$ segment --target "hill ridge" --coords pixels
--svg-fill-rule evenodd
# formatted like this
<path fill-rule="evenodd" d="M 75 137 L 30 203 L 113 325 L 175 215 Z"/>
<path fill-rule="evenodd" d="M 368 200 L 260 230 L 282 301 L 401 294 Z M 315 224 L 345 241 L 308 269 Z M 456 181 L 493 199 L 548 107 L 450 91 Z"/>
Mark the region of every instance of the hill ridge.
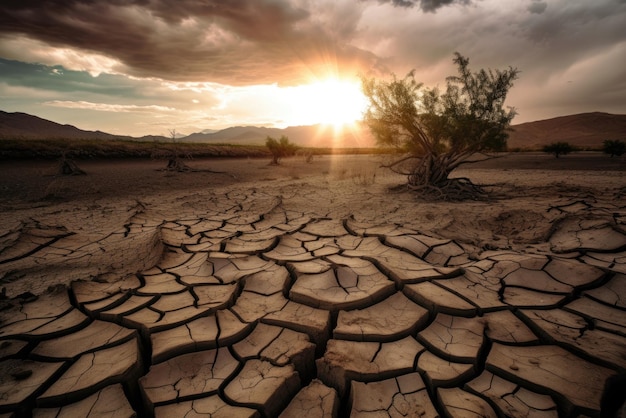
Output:
<path fill-rule="evenodd" d="M 626 115 L 595 111 L 571 115 L 567 115 L 514 125 L 509 135 L 508 144 L 509 150 L 524 149 L 541 149 L 544 145 L 554 142 L 567 142 L 574 146 L 582 148 L 600 148 L 604 140 L 609 139 L 626 140 Z M 334 147 L 354 148 L 375 146 L 375 141 L 367 128 L 362 124 L 358 124 L 355 128 L 336 133 L 329 127 L 322 125 L 292 126 L 284 128 L 277 128 L 249 125 L 238 125 L 219 130 L 205 130 L 176 139 L 183 142 L 206 143 L 212 144 L 225 143 L 244 145 L 262 145 L 268 135 L 276 137 L 284 135 L 298 145 L 309 147 Z M 171 141 L 171 138 L 157 135 L 149 135 L 138 137 L 115 135 L 100 131 L 87 131 L 68 124 L 61 124 L 22 112 L 11 113 L 0 110 L 0 138 L 33 139 L 91 139 L 102 140 L 119 139 L 141 141 Z"/>
<path fill-rule="evenodd" d="M 562 116 L 514 125 L 507 141 L 509 150 L 520 149 L 539 149 L 547 144 L 555 142 L 567 142 L 574 146 L 582 148 L 600 148 L 604 140 L 611 139 L 626 140 L 626 115 L 614 114 L 603 112 L 589 112 L 579 114 Z"/>

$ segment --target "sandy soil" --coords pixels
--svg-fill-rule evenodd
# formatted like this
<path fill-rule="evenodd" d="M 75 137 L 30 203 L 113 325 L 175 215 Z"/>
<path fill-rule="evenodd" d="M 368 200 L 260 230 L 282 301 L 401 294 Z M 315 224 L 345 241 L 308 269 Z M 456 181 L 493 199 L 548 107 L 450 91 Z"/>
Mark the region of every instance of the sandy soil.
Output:
<path fill-rule="evenodd" d="M 219 395 L 231 408 L 252 407 L 265 416 L 275 416 L 286 407 L 294 415 L 304 415 L 306 401 L 314 387 L 335 394 L 332 410 L 357 415 L 378 399 L 380 411 L 388 411 L 383 394 L 402 392 L 404 406 L 418 402 L 423 413 L 454 415 L 461 404 L 486 417 L 494 411 L 505 416 L 597 416 L 605 380 L 617 372 L 625 373 L 626 247 L 626 161 L 597 154 L 576 154 L 558 160 L 543 154 L 512 155 L 464 167 L 454 174 L 484 186 L 491 195 L 486 201 L 432 202 L 406 191 L 390 191 L 405 179 L 380 167 L 381 156 L 326 156 L 309 163 L 293 158 L 276 167 L 263 160 L 189 160 L 194 172 L 164 172 L 164 161 L 81 161 L 85 176 L 58 176 L 54 162 L 0 162 L 0 285 L 3 289 L 0 325 L 0 412 L 17 411 L 17 416 L 28 416 L 37 408 L 96 408 L 90 398 L 110 396 L 141 416 L 181 416 L 194 408 L 191 399 L 211 399 L 218 394 L 192 394 L 183 400 L 149 388 L 167 386 L 155 366 L 176 368 L 175 381 L 204 374 L 181 363 L 199 350 L 214 351 L 227 346 L 240 363 L 222 384 Z M 285 386 L 240 392 L 235 388 L 252 384 L 246 376 L 280 373 Z M 270 345 L 276 358 L 266 352 L 244 355 L 275 329 L 279 336 Z M 119 356 L 118 372 L 98 366 L 98 353 Z M 118 327 L 116 339 L 96 338 L 90 347 L 83 334 L 106 335 L 100 327 Z M 92 365 L 74 385 L 69 377 L 84 362 Z M 401 378 L 411 379 L 415 391 L 403 393 Z M 206 303 L 202 292 L 215 291 Z M 506 392 L 517 398 L 502 403 Z"/>

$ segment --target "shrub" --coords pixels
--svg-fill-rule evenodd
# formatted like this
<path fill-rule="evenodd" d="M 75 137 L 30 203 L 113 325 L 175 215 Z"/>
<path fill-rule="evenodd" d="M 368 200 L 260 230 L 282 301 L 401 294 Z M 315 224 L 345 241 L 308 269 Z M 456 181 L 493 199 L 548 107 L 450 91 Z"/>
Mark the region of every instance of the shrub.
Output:
<path fill-rule="evenodd" d="M 562 155 L 566 155 L 575 150 L 574 147 L 567 142 L 556 142 L 550 144 L 543 147 L 543 152 L 554 154 L 557 159 Z"/>
<path fill-rule="evenodd" d="M 603 152 L 610 155 L 610 157 L 618 156 L 622 156 L 626 151 L 626 142 L 619 140 L 605 140 L 603 143 Z"/>
<path fill-rule="evenodd" d="M 407 175 L 409 188 L 427 193 L 434 192 L 446 198 L 460 199 L 474 196 L 482 191 L 467 179 L 449 178 L 450 173 L 462 164 L 475 160 L 468 157 L 480 153 L 506 149 L 507 130 L 516 112 L 511 108 L 505 109 L 504 104 L 507 94 L 518 74 L 517 69 L 479 71 L 474 73 L 468 69 L 469 60 L 456 52 L 453 62 L 457 65 L 458 75 L 448 77 L 445 92 L 440 92 L 438 88 L 423 88 L 423 84 L 415 80 L 413 70 L 403 79 L 393 78 L 388 82 L 362 78 L 362 89 L 369 102 L 364 119 L 380 146 L 395 149 L 399 156 L 387 166 L 397 173 Z"/>
<path fill-rule="evenodd" d="M 282 158 L 294 155 L 299 148 L 294 144 L 289 142 L 289 138 L 283 135 L 279 140 L 277 140 L 269 136 L 266 139 L 266 145 L 272 155 L 272 160 L 271 165 L 279 165 L 280 161 Z"/>

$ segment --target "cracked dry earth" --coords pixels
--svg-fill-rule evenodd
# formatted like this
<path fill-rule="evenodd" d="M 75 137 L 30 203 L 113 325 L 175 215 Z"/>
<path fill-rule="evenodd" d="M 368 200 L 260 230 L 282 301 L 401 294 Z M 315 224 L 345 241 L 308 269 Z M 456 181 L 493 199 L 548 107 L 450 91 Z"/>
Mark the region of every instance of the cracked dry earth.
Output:
<path fill-rule="evenodd" d="M 312 198 L 333 200 L 354 184 L 325 193 L 307 183 L 295 186 L 286 181 L 262 190 L 241 186 L 193 198 L 173 197 L 169 205 L 129 202 L 109 226 L 80 231 L 31 220 L 4 233 L 0 261 L 5 285 L 22 295 L 9 295 L 0 314 L 0 417 L 330 417 L 343 416 L 366 417 L 521 417 L 598 416 L 605 381 L 626 370 L 626 207 L 610 200 L 563 198 L 542 210 L 547 233 L 505 244 L 499 239 L 482 246 L 463 237 L 450 239 L 450 225 L 425 232 L 402 200 L 414 205 L 407 196 L 398 196 L 393 215 L 382 216 L 389 208 L 353 215 L 351 200 L 334 210 L 307 207 Z M 47 290 L 20 286 L 29 278 L 49 285 L 45 278 L 61 283 Z M 497 222 L 518 212 L 508 208 Z"/>

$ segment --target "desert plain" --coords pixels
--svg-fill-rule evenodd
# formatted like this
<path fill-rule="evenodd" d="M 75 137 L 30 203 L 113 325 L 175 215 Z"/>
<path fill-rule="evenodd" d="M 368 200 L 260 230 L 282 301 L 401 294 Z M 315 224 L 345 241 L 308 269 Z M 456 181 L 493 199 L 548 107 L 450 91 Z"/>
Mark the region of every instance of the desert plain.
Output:
<path fill-rule="evenodd" d="M 170 172 L 159 160 L 78 160 L 86 176 L 59 176 L 54 161 L 0 161 L 0 417 L 346 417 L 555 417 L 600 416 L 605 382 L 626 373 L 626 160 L 595 153 L 578 153 L 557 159 L 545 154 L 521 153 L 462 167 L 453 175 L 467 177 L 490 192 L 486 200 L 430 201 L 397 187 L 405 179 L 380 167 L 381 155 L 316 156 L 310 164 L 295 156 L 271 167 L 266 159 L 211 159 L 186 161 L 192 172 Z"/>

